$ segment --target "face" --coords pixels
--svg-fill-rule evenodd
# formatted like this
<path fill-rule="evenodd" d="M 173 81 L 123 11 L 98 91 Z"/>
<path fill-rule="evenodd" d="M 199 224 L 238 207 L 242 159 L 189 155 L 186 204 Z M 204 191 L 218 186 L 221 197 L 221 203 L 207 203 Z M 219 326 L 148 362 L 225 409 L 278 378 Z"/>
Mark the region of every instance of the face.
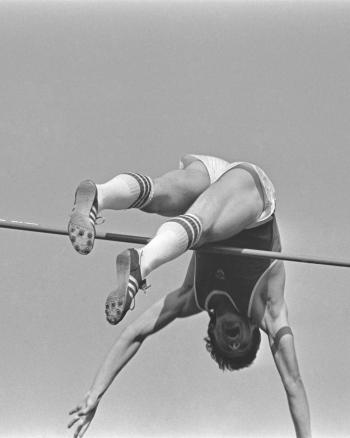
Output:
<path fill-rule="evenodd" d="M 213 333 L 218 345 L 223 352 L 231 357 L 236 357 L 242 355 L 244 355 L 252 340 L 252 336 L 254 325 L 250 323 L 249 319 L 241 315 L 234 311 L 230 311 L 216 317 Z"/>

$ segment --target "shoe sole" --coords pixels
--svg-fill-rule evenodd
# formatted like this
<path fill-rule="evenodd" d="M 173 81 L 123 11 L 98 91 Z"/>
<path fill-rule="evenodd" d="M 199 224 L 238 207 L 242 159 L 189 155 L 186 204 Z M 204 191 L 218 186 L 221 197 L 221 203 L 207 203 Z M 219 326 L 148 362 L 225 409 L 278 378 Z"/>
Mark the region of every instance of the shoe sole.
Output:
<path fill-rule="evenodd" d="M 90 220 L 90 214 L 96 195 L 97 190 L 95 184 L 90 181 L 84 181 L 78 185 L 75 197 L 74 210 L 71 215 L 68 226 L 68 231 L 71 242 L 75 250 L 82 255 L 86 255 L 90 253 L 94 245 L 95 233 L 95 229 Z"/>
<path fill-rule="evenodd" d="M 129 251 L 127 250 L 117 256 L 116 261 L 117 278 L 118 286 L 116 290 L 111 292 L 108 296 L 106 300 L 106 316 L 107 320 L 110 324 L 114 325 L 120 322 L 124 317 L 126 313 L 129 309 L 125 309 L 127 298 L 127 293 L 129 279 L 130 267 L 131 259 Z"/>

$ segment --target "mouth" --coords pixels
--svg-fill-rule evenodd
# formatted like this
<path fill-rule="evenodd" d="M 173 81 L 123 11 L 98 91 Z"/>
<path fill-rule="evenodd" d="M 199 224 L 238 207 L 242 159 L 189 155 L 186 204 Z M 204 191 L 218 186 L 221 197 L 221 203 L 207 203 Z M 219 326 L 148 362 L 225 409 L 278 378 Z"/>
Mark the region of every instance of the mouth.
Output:
<path fill-rule="evenodd" d="M 240 336 L 242 332 L 242 327 L 240 322 L 236 322 L 233 324 L 228 325 L 225 329 L 226 332 L 229 337 L 234 339 Z"/>
<path fill-rule="evenodd" d="M 234 327 L 234 328 L 228 330 L 227 333 L 230 338 L 237 338 L 240 334 L 240 329 L 238 327 Z"/>

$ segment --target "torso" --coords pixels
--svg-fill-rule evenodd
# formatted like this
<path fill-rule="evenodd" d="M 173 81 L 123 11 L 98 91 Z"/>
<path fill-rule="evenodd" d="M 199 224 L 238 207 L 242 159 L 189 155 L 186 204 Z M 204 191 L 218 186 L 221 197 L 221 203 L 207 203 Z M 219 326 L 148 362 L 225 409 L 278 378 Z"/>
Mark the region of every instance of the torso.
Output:
<path fill-rule="evenodd" d="M 195 258 L 195 293 L 197 306 L 202 310 L 207 310 L 215 306 L 215 300 L 219 299 L 223 294 L 228 297 L 238 312 L 254 319 L 259 319 L 264 309 L 264 299 L 266 302 L 266 293 L 270 273 L 276 269 L 276 262 L 270 259 L 264 259 L 203 253 L 196 251 Z M 281 247 L 278 229 L 274 215 L 269 222 L 252 229 L 245 230 L 237 235 L 218 243 L 232 247 L 251 248 L 261 250 L 280 251 Z"/>

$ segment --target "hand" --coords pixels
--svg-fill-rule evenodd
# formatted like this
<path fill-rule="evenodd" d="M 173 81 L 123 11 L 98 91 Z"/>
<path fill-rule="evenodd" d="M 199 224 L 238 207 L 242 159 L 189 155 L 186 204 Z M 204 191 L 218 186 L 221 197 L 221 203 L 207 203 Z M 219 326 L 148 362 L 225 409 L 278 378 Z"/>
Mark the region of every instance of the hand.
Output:
<path fill-rule="evenodd" d="M 80 438 L 84 435 L 95 415 L 98 405 L 98 400 L 94 401 L 88 396 L 86 396 L 82 403 L 81 403 L 69 412 L 69 415 L 72 415 L 71 420 L 68 425 L 68 428 L 71 428 L 75 423 L 76 429 L 74 434 L 74 438 Z"/>

